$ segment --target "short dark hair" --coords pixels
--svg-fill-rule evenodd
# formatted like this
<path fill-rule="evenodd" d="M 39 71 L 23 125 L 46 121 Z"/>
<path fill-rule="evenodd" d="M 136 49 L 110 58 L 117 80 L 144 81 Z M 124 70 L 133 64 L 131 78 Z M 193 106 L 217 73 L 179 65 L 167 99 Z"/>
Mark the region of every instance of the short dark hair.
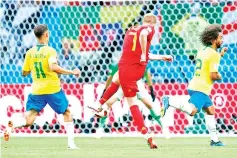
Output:
<path fill-rule="evenodd" d="M 37 38 L 41 38 L 41 37 L 48 29 L 47 25 L 43 24 L 39 24 L 41 25 L 36 25 L 34 28 L 34 33 Z"/>
<path fill-rule="evenodd" d="M 203 45 L 207 46 L 212 45 L 212 41 L 217 39 L 219 35 L 220 31 L 221 33 L 222 31 L 221 25 L 214 24 L 212 25 L 207 26 L 201 34 L 200 36 L 200 40 Z"/>

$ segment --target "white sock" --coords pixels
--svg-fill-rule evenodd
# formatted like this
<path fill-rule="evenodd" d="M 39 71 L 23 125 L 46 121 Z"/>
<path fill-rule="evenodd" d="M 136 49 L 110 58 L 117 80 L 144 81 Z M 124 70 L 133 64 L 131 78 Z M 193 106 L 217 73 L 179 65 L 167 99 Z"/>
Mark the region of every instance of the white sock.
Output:
<path fill-rule="evenodd" d="M 193 109 L 194 108 L 192 104 L 191 104 L 187 101 L 185 101 L 182 99 L 175 97 L 169 97 L 169 102 L 170 106 L 180 110 L 184 112 L 189 115 L 192 113 Z"/>
<path fill-rule="evenodd" d="M 67 133 L 68 139 L 68 146 L 74 145 L 74 126 L 73 122 L 65 122 L 65 128 Z"/>
<path fill-rule="evenodd" d="M 105 103 L 106 104 L 102 105 L 102 109 L 109 111 L 108 110 L 110 109 L 108 105 Z"/>
<path fill-rule="evenodd" d="M 102 108 L 103 104 L 102 106 L 99 101 L 96 101 L 94 105 L 95 110 L 96 109 L 98 109 Z"/>
<path fill-rule="evenodd" d="M 208 115 L 206 114 L 205 118 L 207 127 L 209 131 L 211 138 L 211 140 L 215 141 L 213 142 L 218 142 L 219 140 L 217 135 L 216 124 L 215 118 L 214 115 Z"/>
<path fill-rule="evenodd" d="M 152 134 L 148 132 L 148 133 L 144 135 L 144 139 L 148 140 L 148 139 L 152 137 Z"/>

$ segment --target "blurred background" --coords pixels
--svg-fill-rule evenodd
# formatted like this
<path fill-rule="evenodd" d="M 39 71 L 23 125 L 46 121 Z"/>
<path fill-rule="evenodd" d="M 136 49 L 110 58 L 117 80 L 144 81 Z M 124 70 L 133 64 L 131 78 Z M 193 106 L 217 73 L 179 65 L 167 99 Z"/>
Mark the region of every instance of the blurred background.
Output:
<path fill-rule="evenodd" d="M 48 25 L 50 32 L 50 40 L 49 45 L 57 50 L 59 64 L 63 67 L 70 69 L 77 67 L 82 71 L 80 79 L 72 76 L 60 76 L 64 89 L 68 95 L 75 95 L 80 101 L 82 108 L 86 99 L 83 87 L 84 84 L 92 84 L 95 88 L 106 81 L 110 65 L 117 63 L 120 57 L 125 31 L 131 26 L 141 23 L 142 18 L 145 13 L 154 13 L 159 20 L 155 29 L 156 31 L 150 50 L 151 53 L 158 54 L 169 54 L 174 56 L 174 62 L 169 63 L 154 61 L 149 63 L 148 68 L 152 75 L 157 97 L 159 98 L 164 95 L 186 95 L 185 86 L 192 77 L 195 67 L 195 56 L 198 50 L 204 48 L 199 41 L 199 34 L 207 25 L 216 23 L 222 25 L 224 37 L 224 46 L 229 48 L 227 53 L 221 61 L 220 71 L 223 78 L 222 83 L 217 83 L 212 93 L 212 97 L 219 107 L 217 114 L 220 132 L 236 132 L 237 128 L 237 108 L 236 104 L 237 98 L 236 94 L 237 68 L 237 0 L 167 0 L 145 1 L 111 1 L 107 2 L 101 1 L 94 2 L 86 1 L 51 1 L 5 0 L 1 0 L 0 15 L 0 33 L 1 73 L 1 97 L 8 95 L 13 95 L 19 98 L 22 104 L 22 108 L 14 109 L 14 105 L 10 105 L 5 102 L 8 118 L 11 114 L 23 111 L 24 93 L 24 86 L 32 82 L 31 77 L 22 78 L 21 71 L 25 53 L 27 50 L 37 44 L 33 33 L 33 29 L 36 24 L 44 23 Z M 183 113 L 177 111 L 172 114 L 172 118 L 178 119 L 177 122 L 173 121 L 173 126 L 171 130 L 177 133 L 184 133 L 184 129 L 189 123 L 186 117 Z M 200 112 L 191 124 L 198 125 L 198 129 L 191 129 L 197 133 L 207 133 L 203 121 L 204 115 Z M 84 110 L 80 111 L 78 124 L 84 121 Z M 82 126 L 86 129 L 91 129 L 93 126 Z M 125 117 L 126 121 L 129 121 L 129 117 Z M 57 120 L 58 119 L 54 119 L 54 127 Z M 110 119 L 110 122 L 114 123 L 114 119 Z M 98 94 L 95 92 L 95 99 Z M 186 134 L 190 129 L 186 129 Z"/>
<path fill-rule="evenodd" d="M 151 49 L 151 53 L 160 54 L 170 54 L 175 56 L 175 62 L 170 64 L 168 63 L 150 62 L 149 67 L 151 72 L 154 76 L 154 82 L 179 83 L 188 82 L 192 76 L 194 69 L 194 58 L 197 51 L 203 47 L 199 41 L 199 33 L 209 24 L 217 23 L 222 25 L 224 36 L 224 44 L 229 47 L 229 51 L 222 61 L 222 65 L 221 70 L 225 71 L 230 69 L 229 73 L 223 73 L 223 82 L 236 82 L 237 75 L 234 72 L 237 61 L 236 54 L 237 47 L 236 32 L 237 27 L 235 1 L 224 1 L 213 0 L 209 2 L 205 1 L 183 0 L 182 3 L 174 1 L 151 1 L 97 2 L 39 1 L 24 1 L 8 0 L 2 1 L 0 13 L 1 23 L 1 42 L 0 49 L 1 53 L 3 74 L 0 79 L 4 83 L 31 83 L 30 78 L 24 79 L 19 75 L 23 61 L 25 52 L 36 43 L 33 32 L 33 29 L 36 24 L 43 23 L 47 24 L 51 32 L 50 42 L 49 45 L 55 48 L 58 53 L 58 58 L 60 65 L 67 68 L 80 67 L 82 70 L 82 77 L 77 80 L 71 76 L 65 76 L 61 77 L 63 83 L 77 82 L 84 83 L 105 82 L 108 72 L 108 65 L 118 62 L 121 52 L 124 34 L 127 28 L 141 22 L 142 16 L 146 13 L 151 12 L 155 14 L 159 20 L 156 28 L 156 32 Z"/>

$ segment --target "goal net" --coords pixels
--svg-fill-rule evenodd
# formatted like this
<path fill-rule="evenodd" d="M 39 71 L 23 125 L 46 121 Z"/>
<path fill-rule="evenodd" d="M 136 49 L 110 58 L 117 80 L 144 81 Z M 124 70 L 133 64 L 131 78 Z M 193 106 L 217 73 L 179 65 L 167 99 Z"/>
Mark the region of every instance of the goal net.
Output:
<path fill-rule="evenodd" d="M 121 52 L 125 31 L 131 26 L 140 24 L 145 13 L 153 13 L 157 16 L 158 22 L 155 28 L 156 32 L 149 52 L 156 54 L 171 54 L 175 60 L 171 63 L 154 61 L 149 62 L 148 69 L 152 75 L 153 85 L 157 98 L 154 103 L 156 110 L 160 111 L 160 98 L 165 95 L 179 99 L 188 100 L 187 84 L 192 77 L 195 67 L 195 57 L 198 50 L 204 48 L 199 41 L 199 34 L 207 25 L 215 23 L 223 26 L 224 46 L 228 46 L 228 53 L 221 59 L 220 72 L 223 78 L 221 82 L 215 83 L 211 93 L 211 97 L 216 109 L 217 128 L 219 133 L 228 136 L 237 134 L 237 60 L 237 3 L 233 0 L 214 0 L 210 1 L 198 0 L 129 1 L 94 2 L 84 1 L 22 1 L 1 1 L 0 14 L 1 23 L 0 27 L 1 77 L 0 112 L 0 130 L 4 130 L 8 120 L 18 118 L 24 114 L 27 97 L 31 90 L 30 85 L 32 81 L 31 77 L 22 78 L 21 73 L 25 52 L 37 43 L 34 37 L 33 31 L 34 25 L 42 23 L 47 24 L 50 31 L 50 40 L 49 45 L 57 50 L 59 63 L 62 67 L 70 69 L 77 67 L 81 69 L 81 77 L 61 75 L 60 77 L 63 89 L 67 95 L 74 118 L 75 130 L 76 134 L 90 136 L 98 130 L 98 120 L 86 106 L 94 104 L 95 100 L 99 99 L 104 88 L 104 84 L 108 76 L 110 65 L 118 62 Z M 193 117 L 189 117 L 183 112 L 170 108 L 163 120 L 164 125 L 171 133 L 181 136 L 192 136 L 197 135 L 206 136 L 208 132 L 205 123 L 205 115 L 202 111 Z M 65 135 L 65 130 L 62 116 L 56 113 L 47 105 L 44 110 L 40 112 L 39 116 L 31 127 L 16 129 L 14 134 L 32 136 L 43 136 L 48 135 L 52 136 Z M 127 103 L 123 99 L 114 104 L 109 114 L 104 131 L 107 136 L 117 135 L 129 136 L 136 131 Z M 146 125 L 158 136 L 163 135 L 160 126 L 150 117 L 149 110 L 142 104 L 138 104 L 144 116 Z"/>

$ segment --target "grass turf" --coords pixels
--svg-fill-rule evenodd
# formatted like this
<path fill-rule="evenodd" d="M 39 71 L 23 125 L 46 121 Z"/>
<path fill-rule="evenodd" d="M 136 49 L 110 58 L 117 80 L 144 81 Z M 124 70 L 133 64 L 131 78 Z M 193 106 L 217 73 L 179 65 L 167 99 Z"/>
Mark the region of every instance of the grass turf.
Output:
<path fill-rule="evenodd" d="M 144 158 L 203 158 L 232 158 L 237 157 L 237 138 L 220 138 L 228 146 L 222 147 L 209 147 L 209 138 L 172 138 L 168 140 L 161 138 L 156 138 L 155 140 L 159 147 L 157 150 L 150 150 L 146 144 L 146 141 L 142 138 L 104 138 L 100 139 L 90 138 L 76 138 L 75 140 L 76 144 L 81 148 L 77 150 L 68 150 L 66 145 L 67 143 L 67 138 L 42 138 L 38 137 L 32 138 L 17 137 L 13 137 L 7 142 L 1 141 L 1 158 L 80 158 Z"/>

